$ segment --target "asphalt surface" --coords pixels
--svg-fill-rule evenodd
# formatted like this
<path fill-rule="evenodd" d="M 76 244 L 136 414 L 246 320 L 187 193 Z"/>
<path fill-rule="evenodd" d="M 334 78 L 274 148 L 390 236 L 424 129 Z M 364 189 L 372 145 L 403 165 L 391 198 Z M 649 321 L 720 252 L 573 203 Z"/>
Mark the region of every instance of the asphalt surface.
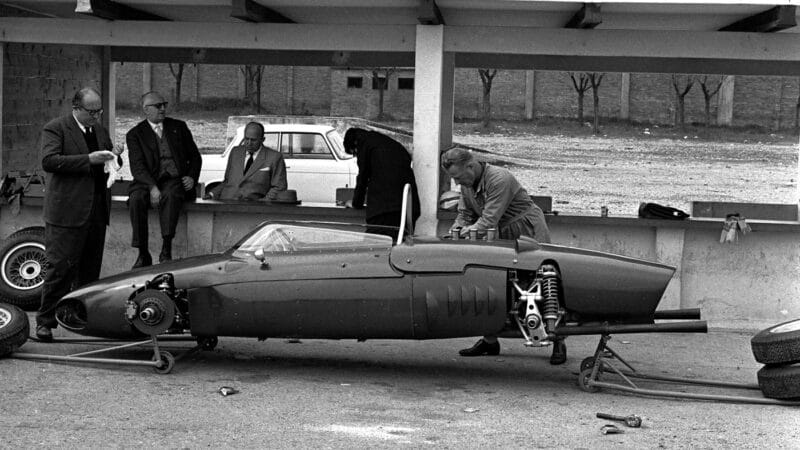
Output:
<path fill-rule="evenodd" d="M 146 367 L 40 362 L 8 358 L 0 360 L 0 375 L 6 395 L 0 405 L 0 448 L 398 448 L 688 448 L 800 448 L 800 407 L 657 399 L 607 391 L 584 393 L 576 383 L 580 360 L 594 352 L 597 337 L 569 337 L 567 364 L 558 367 L 548 365 L 549 349 L 528 349 L 515 339 L 501 339 L 502 353 L 494 357 L 462 358 L 456 351 L 472 344 L 473 338 L 430 341 L 292 341 L 221 338 L 216 350 L 196 353 L 178 361 L 171 374 L 161 375 Z M 754 361 L 748 344 L 753 332 L 713 331 L 708 334 L 642 334 L 614 336 L 610 345 L 640 371 L 753 384 L 760 365 Z M 628 428 L 618 423 L 624 434 L 601 434 L 601 427 L 612 422 L 594 417 L 597 412 L 641 416 L 642 428 Z M 46 344 L 30 341 L 20 350 L 32 353 L 66 354 L 98 348 L 88 344 Z M 119 357 L 149 359 L 153 352 L 127 348 L 114 354 Z M 760 397 L 760 392 L 713 389 L 717 393 Z M 176 354 L 192 343 L 173 343 L 167 347 Z M 225 385 L 240 392 L 223 397 L 218 390 Z M 711 392 L 710 388 L 679 388 L 695 392 Z"/>

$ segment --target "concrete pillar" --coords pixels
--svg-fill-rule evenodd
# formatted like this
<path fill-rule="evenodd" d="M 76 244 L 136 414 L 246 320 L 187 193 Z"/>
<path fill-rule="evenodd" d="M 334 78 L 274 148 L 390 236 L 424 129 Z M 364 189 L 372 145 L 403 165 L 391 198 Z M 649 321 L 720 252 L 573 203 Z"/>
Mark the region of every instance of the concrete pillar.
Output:
<path fill-rule="evenodd" d="M 421 215 L 417 223 L 417 233 L 432 235 L 436 233 L 437 221 L 438 198 L 440 190 L 440 153 L 452 146 L 454 83 L 454 54 L 444 52 L 444 39 L 445 27 L 441 25 L 417 25 L 416 29 L 413 154 L 414 168 L 421 204 Z"/>
<path fill-rule="evenodd" d="M 194 100 L 197 104 L 200 102 L 202 97 L 201 88 L 201 70 L 202 64 L 195 64 L 195 85 Z"/>
<path fill-rule="evenodd" d="M 295 71 L 293 66 L 288 66 L 287 69 L 286 94 L 286 107 L 288 114 L 294 114 L 293 106 L 294 104 L 294 77 Z"/>
<path fill-rule="evenodd" d="M 655 244 L 655 253 L 657 262 L 675 267 L 676 271 L 668 285 L 663 297 L 659 305 L 659 309 L 663 310 L 676 309 L 681 309 L 682 287 L 682 265 L 685 236 L 685 228 L 673 228 L 659 227 L 656 229 Z"/>
<path fill-rule="evenodd" d="M 525 73 L 525 118 L 528 120 L 533 120 L 535 116 L 535 110 L 534 112 L 535 102 L 535 70 L 526 70 Z"/>
<path fill-rule="evenodd" d="M 152 63 L 143 63 L 142 68 L 143 71 L 142 76 L 142 94 L 149 92 L 153 90 L 152 79 Z"/>
<path fill-rule="evenodd" d="M 620 92 L 620 120 L 630 120 L 630 73 L 621 73 Z"/>
<path fill-rule="evenodd" d="M 734 96 L 735 80 L 735 76 L 725 76 L 721 87 L 719 91 L 718 98 L 717 124 L 728 126 L 732 125 L 733 111 Z"/>
<path fill-rule="evenodd" d="M 101 91 L 104 113 L 102 119 L 102 123 L 108 131 L 112 140 L 116 145 L 115 138 L 115 129 L 116 115 L 115 111 L 116 99 L 116 71 L 118 63 L 111 61 L 110 52 L 110 47 L 106 46 L 102 48 L 101 69 Z"/>
<path fill-rule="evenodd" d="M 799 138 L 797 147 L 798 151 L 797 177 L 794 179 L 799 180 L 800 180 L 800 138 Z M 798 206 L 798 216 L 797 220 L 800 221 L 800 183 L 796 183 L 797 189 L 797 200 L 796 202 Z M 0 118 L 1 116 L 1 111 L 0 113 Z"/>

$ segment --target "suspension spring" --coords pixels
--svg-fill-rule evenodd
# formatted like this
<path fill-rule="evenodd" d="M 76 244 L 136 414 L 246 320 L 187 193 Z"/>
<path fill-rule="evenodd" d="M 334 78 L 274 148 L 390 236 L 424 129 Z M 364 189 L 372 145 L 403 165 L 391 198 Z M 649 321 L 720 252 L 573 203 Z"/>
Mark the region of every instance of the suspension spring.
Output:
<path fill-rule="evenodd" d="M 540 267 L 539 272 L 541 281 L 543 302 L 542 314 L 545 321 L 552 326 L 558 318 L 559 306 L 559 300 L 561 292 L 561 287 L 559 275 L 555 266 L 547 264 Z"/>

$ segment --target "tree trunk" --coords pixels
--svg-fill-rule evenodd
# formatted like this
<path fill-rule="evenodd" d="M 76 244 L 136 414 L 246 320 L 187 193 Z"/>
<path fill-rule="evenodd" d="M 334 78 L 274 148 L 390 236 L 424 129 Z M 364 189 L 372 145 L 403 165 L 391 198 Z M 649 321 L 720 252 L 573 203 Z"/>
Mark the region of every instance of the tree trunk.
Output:
<path fill-rule="evenodd" d="M 185 64 L 180 62 L 177 66 L 177 70 L 174 69 L 172 64 L 169 64 L 169 68 L 172 74 L 175 79 L 175 88 L 174 109 L 178 110 L 180 106 L 181 96 L 182 78 Z"/>
<path fill-rule="evenodd" d="M 585 91 L 579 91 L 578 94 L 578 121 L 581 126 L 582 126 L 584 119 L 584 99 Z"/>
<path fill-rule="evenodd" d="M 593 134 L 599 134 L 599 95 L 597 89 L 593 89 L 593 113 L 594 117 L 593 126 Z"/>
<path fill-rule="evenodd" d="M 685 101 L 684 97 L 678 94 L 676 97 L 676 119 L 675 117 L 676 124 L 680 129 L 684 129 L 685 127 L 684 109 L 685 105 Z"/>
<path fill-rule="evenodd" d="M 710 126 L 711 122 L 710 102 L 710 98 L 706 96 L 705 99 L 705 126 L 708 127 Z"/>
<path fill-rule="evenodd" d="M 489 127 L 491 118 L 491 104 L 490 97 L 493 79 L 497 73 L 497 69 L 489 70 L 491 69 L 478 69 L 479 75 L 481 79 L 483 88 L 482 111 L 483 109 L 482 125 L 485 129 Z"/>

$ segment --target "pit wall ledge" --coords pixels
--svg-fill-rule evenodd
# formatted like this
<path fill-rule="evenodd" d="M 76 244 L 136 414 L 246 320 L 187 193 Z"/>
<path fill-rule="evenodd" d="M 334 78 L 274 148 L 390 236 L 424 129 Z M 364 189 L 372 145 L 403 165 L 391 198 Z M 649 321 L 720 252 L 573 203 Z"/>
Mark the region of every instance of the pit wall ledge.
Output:
<path fill-rule="evenodd" d="M 681 221 L 644 219 L 631 216 L 583 216 L 547 215 L 553 243 L 619 254 L 672 265 L 677 269 L 660 304 L 660 309 L 700 308 L 712 328 L 755 330 L 800 317 L 800 221 L 746 220 L 752 231 L 746 234 L 739 233 L 737 242 L 719 243 L 725 218 L 693 218 Z M 265 220 L 316 220 L 351 223 L 364 223 L 363 211 L 328 205 L 279 205 L 263 203 L 233 203 L 200 200 L 185 205 L 173 243 L 173 255 L 177 258 L 222 251 L 234 244 L 248 231 Z M 101 276 L 106 276 L 129 270 L 136 257 L 136 251 L 130 247 L 131 231 L 125 196 L 113 198 L 110 224 L 106 236 L 106 249 Z M 41 217 L 42 198 L 25 198 L 18 214 L 5 204 L 0 208 L 0 237 L 4 238 L 23 227 L 44 226 Z M 153 211 L 150 217 L 150 252 L 156 256 L 160 248 L 160 235 L 157 214 Z M 445 235 L 456 213 L 441 211 L 437 218 L 437 234 Z"/>

